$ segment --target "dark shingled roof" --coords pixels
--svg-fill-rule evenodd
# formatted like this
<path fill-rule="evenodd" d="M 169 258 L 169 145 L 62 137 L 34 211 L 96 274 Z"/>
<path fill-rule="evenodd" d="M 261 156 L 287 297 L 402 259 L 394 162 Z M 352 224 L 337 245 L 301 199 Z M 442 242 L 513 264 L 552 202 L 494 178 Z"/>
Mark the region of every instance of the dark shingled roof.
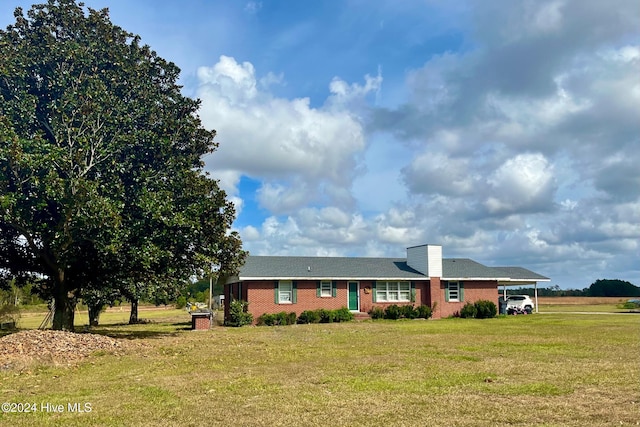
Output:
<path fill-rule="evenodd" d="M 486 266 L 470 259 L 463 258 L 447 259 L 446 258 L 442 260 L 443 266 L 443 278 L 457 279 L 470 278 L 491 279 L 495 280 L 497 279 L 508 278 L 508 276 L 504 276 L 502 272 Z"/>
<path fill-rule="evenodd" d="M 347 257 L 316 257 L 294 256 L 249 256 L 240 270 L 239 279 L 244 280 L 249 278 L 256 279 L 291 278 L 328 279 L 332 278 L 345 279 L 406 279 L 410 280 L 429 279 L 426 275 L 422 274 L 408 266 L 405 258 L 369 258 Z M 462 258 L 444 258 L 442 279 L 481 279 L 509 281 L 514 280 L 548 280 L 547 278 L 520 267 L 488 267 L 470 259 Z"/>
<path fill-rule="evenodd" d="M 497 270 L 503 273 L 505 277 L 511 278 L 511 281 L 549 281 L 550 279 L 537 273 L 521 267 L 509 266 L 511 267 L 493 267 L 493 269 Z"/>
<path fill-rule="evenodd" d="M 424 275 L 407 266 L 406 259 L 398 258 L 365 258 L 343 257 L 314 257 L 292 256 L 248 256 L 244 265 L 241 269 L 239 274 L 241 281 L 248 277 L 255 278 L 310 278 L 314 279 L 331 278 L 374 278 L 425 279 Z"/>

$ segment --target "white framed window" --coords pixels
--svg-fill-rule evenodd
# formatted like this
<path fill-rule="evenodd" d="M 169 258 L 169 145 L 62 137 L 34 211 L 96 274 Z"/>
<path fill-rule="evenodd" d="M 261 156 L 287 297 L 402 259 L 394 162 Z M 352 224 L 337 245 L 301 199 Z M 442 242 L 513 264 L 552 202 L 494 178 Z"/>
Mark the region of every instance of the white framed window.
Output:
<path fill-rule="evenodd" d="M 292 281 L 279 281 L 278 286 L 278 295 L 280 304 L 289 304 L 293 303 L 293 285 Z"/>
<path fill-rule="evenodd" d="M 453 302 L 458 302 L 461 300 L 460 297 L 460 286 L 459 282 L 455 281 L 449 281 L 448 284 L 448 301 Z"/>
<path fill-rule="evenodd" d="M 376 282 L 376 302 L 407 302 L 411 301 L 411 287 L 410 282 L 398 281 L 391 281 L 387 282 Z"/>
<path fill-rule="evenodd" d="M 332 297 L 332 282 L 328 280 L 324 280 L 320 282 L 320 296 L 323 297 Z"/>

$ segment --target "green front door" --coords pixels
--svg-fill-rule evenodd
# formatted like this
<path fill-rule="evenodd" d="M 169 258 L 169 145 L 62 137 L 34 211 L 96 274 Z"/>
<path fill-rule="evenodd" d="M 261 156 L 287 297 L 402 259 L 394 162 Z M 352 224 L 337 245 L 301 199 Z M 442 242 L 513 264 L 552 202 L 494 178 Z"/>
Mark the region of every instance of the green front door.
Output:
<path fill-rule="evenodd" d="M 352 311 L 359 311 L 359 297 L 358 293 L 359 289 L 359 282 L 348 282 L 348 309 Z"/>

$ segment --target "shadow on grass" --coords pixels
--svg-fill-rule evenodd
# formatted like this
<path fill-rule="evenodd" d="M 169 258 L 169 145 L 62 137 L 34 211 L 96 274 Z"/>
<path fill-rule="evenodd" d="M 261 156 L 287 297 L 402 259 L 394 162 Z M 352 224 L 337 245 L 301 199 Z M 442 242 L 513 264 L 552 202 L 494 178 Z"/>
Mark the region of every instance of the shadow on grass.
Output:
<path fill-rule="evenodd" d="M 100 326 L 88 328 L 86 332 L 108 336 L 112 338 L 123 339 L 144 339 L 170 337 L 174 337 L 183 332 L 191 329 L 191 322 L 179 322 L 177 323 L 147 323 L 132 325 L 127 323 L 113 324 L 106 326 Z"/>

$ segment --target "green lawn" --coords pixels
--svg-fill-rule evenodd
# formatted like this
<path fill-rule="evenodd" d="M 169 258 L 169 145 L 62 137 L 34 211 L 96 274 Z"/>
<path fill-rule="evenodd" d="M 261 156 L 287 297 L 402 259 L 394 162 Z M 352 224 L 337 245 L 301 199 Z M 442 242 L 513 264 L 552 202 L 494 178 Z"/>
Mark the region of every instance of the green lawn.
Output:
<path fill-rule="evenodd" d="M 143 325 L 114 325 L 98 328 L 96 332 L 131 340 L 139 344 L 123 356 L 99 352 L 74 369 L 36 366 L 22 372 L 0 371 L 1 401 L 62 404 L 91 403 L 91 413 L 56 413 L 0 414 L 0 425 L 25 426 L 41 425 L 204 426 L 451 426 L 530 425 L 565 426 L 637 425 L 640 412 L 640 374 L 637 357 L 640 352 L 640 315 L 546 314 L 542 315 L 504 317 L 487 320 L 450 319 L 423 321 L 384 321 L 273 327 L 215 328 L 210 331 L 187 331 L 189 318 Z"/>

